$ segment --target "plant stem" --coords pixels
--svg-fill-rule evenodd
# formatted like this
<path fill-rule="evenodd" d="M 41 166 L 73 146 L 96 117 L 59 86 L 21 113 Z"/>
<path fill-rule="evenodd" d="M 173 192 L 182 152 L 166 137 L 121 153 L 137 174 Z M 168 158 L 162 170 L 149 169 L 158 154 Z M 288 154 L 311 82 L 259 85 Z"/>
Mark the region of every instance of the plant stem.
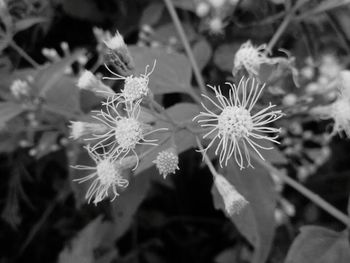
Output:
<path fill-rule="evenodd" d="M 207 94 L 204 81 L 199 68 L 192 51 L 188 40 L 179 18 L 177 14 L 174 6 L 171 0 L 164 0 L 166 6 L 168 10 L 182 42 L 193 69 L 195 77 L 200 89 L 203 94 Z"/>
<path fill-rule="evenodd" d="M 250 153 L 254 158 L 259 163 L 272 173 L 277 175 L 288 185 L 293 188 L 300 193 L 317 205 L 332 216 L 340 221 L 348 227 L 350 227 L 350 218 L 345 214 L 320 197 L 320 196 L 314 193 L 287 175 L 281 172 L 268 162 L 262 159 L 254 153 L 250 151 Z"/>
<path fill-rule="evenodd" d="M 278 40 L 284 32 L 294 16 L 295 11 L 300 7 L 307 1 L 305 0 L 300 0 L 291 8 L 281 24 L 269 42 L 266 49 L 266 52 L 271 52 Z"/>
<path fill-rule="evenodd" d="M 37 62 L 32 59 L 22 48 L 15 43 L 16 42 L 12 40 L 9 44 L 11 48 L 12 47 L 15 50 L 29 63 L 35 68 L 39 68 L 40 66 Z"/>
<path fill-rule="evenodd" d="M 207 156 L 206 152 L 205 152 L 200 140 L 196 135 L 196 141 L 199 148 L 202 154 L 204 160 L 208 167 L 214 178 L 216 177 L 218 173 L 217 172 L 209 157 Z"/>

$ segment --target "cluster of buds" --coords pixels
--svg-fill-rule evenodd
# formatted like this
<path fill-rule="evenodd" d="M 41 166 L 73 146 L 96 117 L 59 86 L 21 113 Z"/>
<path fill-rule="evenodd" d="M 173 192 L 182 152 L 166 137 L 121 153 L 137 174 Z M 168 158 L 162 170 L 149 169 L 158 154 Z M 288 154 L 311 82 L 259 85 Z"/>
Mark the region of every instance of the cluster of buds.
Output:
<path fill-rule="evenodd" d="M 210 33 L 215 35 L 218 34 L 222 34 L 227 23 L 225 21 L 238 3 L 238 0 L 199 0 L 196 5 L 196 13 L 198 17 L 203 18 L 207 28 Z"/>
<path fill-rule="evenodd" d="M 109 196 L 109 193 L 113 194 L 112 201 L 118 196 L 118 189 L 127 187 L 129 182 L 123 175 L 123 171 L 128 168 L 136 169 L 138 165 L 139 161 L 138 145 L 149 145 L 156 146 L 157 139 L 149 139 L 148 136 L 156 132 L 167 130 L 162 128 L 158 129 L 154 129 L 150 124 L 143 122 L 140 116 L 143 99 L 150 95 L 149 82 L 149 78 L 153 70 L 147 73 L 148 66 L 145 73 L 138 76 L 129 75 L 125 77 L 114 72 L 106 66 L 108 70 L 113 76 L 105 79 L 120 80 L 124 81 L 124 87 L 119 93 L 115 93 L 110 87 L 105 84 L 90 71 L 84 71 L 78 81 L 77 86 L 81 89 L 89 90 L 103 98 L 100 110 L 92 111 L 90 121 L 75 121 L 71 122 L 71 137 L 74 139 L 82 139 L 90 143 L 86 148 L 92 158 L 96 162 L 96 167 L 91 167 L 79 165 L 74 167 L 77 169 L 86 170 L 91 170 L 92 173 L 75 181 L 81 182 L 79 183 L 94 179 L 86 195 L 89 202 L 92 200 L 96 204 Z M 126 57 L 130 57 L 128 49 L 121 35 L 117 32 L 115 36 L 110 36 L 103 40 L 107 48 L 119 57 L 124 61 Z"/>
<path fill-rule="evenodd" d="M 319 116 L 323 119 L 331 119 L 334 121 L 332 133 L 331 134 L 332 136 L 338 133 L 344 132 L 349 139 L 350 137 L 350 88 L 349 84 L 350 78 L 350 71 L 344 70 L 339 74 L 336 82 L 338 90 L 338 94 L 335 100 L 331 104 L 323 106 L 317 106 L 312 109 L 312 113 Z"/>

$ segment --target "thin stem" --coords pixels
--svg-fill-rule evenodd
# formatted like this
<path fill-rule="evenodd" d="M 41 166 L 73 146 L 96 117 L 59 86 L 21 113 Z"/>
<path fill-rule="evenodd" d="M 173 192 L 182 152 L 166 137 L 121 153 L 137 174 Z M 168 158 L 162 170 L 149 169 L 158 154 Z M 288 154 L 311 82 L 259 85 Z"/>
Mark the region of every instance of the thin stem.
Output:
<path fill-rule="evenodd" d="M 196 135 L 196 141 L 199 148 L 202 154 L 204 160 L 213 176 L 215 178 L 217 175 L 218 174 L 215 168 L 210 159 L 205 152 L 201 142 L 199 138 Z"/>
<path fill-rule="evenodd" d="M 9 45 L 15 50 L 29 63 L 35 68 L 39 68 L 40 66 L 37 62 L 32 59 L 22 48 L 15 43 L 15 41 L 10 41 Z"/>
<path fill-rule="evenodd" d="M 249 153 L 254 157 L 254 159 L 271 172 L 279 176 L 284 182 L 297 191 L 313 202 L 325 211 L 340 221 L 348 227 L 350 227 L 350 218 L 345 214 L 323 199 L 318 195 L 314 193 L 290 177 L 285 174 L 281 172 L 268 162 L 261 159 L 254 152 Z"/>
<path fill-rule="evenodd" d="M 305 2 L 307 0 L 299 0 L 289 11 L 287 15 L 269 42 L 267 47 L 266 52 L 268 52 L 272 51 L 273 48 L 281 36 L 284 32 L 294 16 L 296 10 L 302 6 Z"/>
<path fill-rule="evenodd" d="M 179 18 L 177 14 L 174 6 L 171 0 L 164 0 L 166 6 L 169 12 L 175 26 L 182 42 L 193 69 L 195 77 L 200 89 L 203 94 L 207 94 L 204 81 L 199 68 L 192 51 L 188 40 Z"/>

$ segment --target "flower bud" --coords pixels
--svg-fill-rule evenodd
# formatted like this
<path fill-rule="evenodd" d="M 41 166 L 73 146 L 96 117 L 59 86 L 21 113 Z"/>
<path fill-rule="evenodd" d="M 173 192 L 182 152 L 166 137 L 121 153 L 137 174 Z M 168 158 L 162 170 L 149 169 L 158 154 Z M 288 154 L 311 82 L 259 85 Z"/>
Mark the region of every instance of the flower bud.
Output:
<path fill-rule="evenodd" d="M 239 213 L 248 203 L 248 202 L 234 187 L 223 175 L 219 174 L 217 174 L 214 179 L 214 183 L 219 193 L 222 197 L 224 202 L 225 209 L 228 215 L 232 216 Z"/>
<path fill-rule="evenodd" d="M 97 78 L 91 71 L 85 70 L 78 80 L 77 85 L 80 89 L 83 89 L 88 90 L 94 92 L 97 96 L 107 97 L 114 94 L 114 92 L 111 88 L 106 85 L 102 83 L 102 81 Z"/>
<path fill-rule="evenodd" d="M 82 137 L 82 136 L 94 134 L 101 134 L 107 131 L 107 127 L 103 124 L 99 123 L 92 123 L 76 121 L 72 121 L 71 124 L 70 129 L 71 127 L 71 138 L 76 139 L 78 139 Z"/>
<path fill-rule="evenodd" d="M 165 180 L 167 176 L 167 175 L 175 173 L 177 169 L 179 169 L 178 165 L 179 163 L 179 159 L 175 149 L 173 148 L 169 148 L 169 149 L 159 152 L 156 159 L 152 162 L 156 164 L 156 167 L 161 175 L 162 175 Z"/>

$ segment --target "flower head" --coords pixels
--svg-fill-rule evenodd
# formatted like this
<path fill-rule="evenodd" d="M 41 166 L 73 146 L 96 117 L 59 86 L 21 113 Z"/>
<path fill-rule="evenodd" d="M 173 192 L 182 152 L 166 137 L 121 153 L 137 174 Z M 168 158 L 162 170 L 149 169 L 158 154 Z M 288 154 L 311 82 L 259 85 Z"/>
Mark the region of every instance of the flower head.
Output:
<path fill-rule="evenodd" d="M 108 197 L 110 193 L 114 194 L 110 201 L 113 201 L 119 194 L 118 189 L 127 187 L 129 183 L 127 179 L 123 178 L 122 173 L 125 168 L 122 161 L 116 160 L 113 156 L 106 154 L 102 154 L 102 155 L 95 153 L 93 149 L 89 146 L 85 147 L 87 148 L 89 154 L 95 162 L 97 166 L 91 166 L 79 165 L 72 167 L 79 170 L 87 170 L 92 172 L 84 177 L 73 180 L 80 183 L 87 182 L 85 181 L 93 180 L 85 196 L 89 203 L 90 203 L 92 199 L 95 205 L 100 202 L 104 199 Z"/>
<path fill-rule="evenodd" d="M 321 118 L 326 119 L 333 119 L 334 121 L 333 130 L 331 134 L 332 135 L 334 135 L 338 133 L 344 132 L 349 139 L 350 137 L 350 99 L 347 97 L 339 97 L 336 101 L 329 105 L 323 106 L 319 106 L 312 109 L 312 113 L 317 114 L 315 115 L 320 115 Z"/>
<path fill-rule="evenodd" d="M 89 90 L 100 96 L 110 96 L 115 94 L 113 90 L 109 87 L 102 83 L 102 81 L 97 78 L 91 71 L 85 70 L 79 78 L 77 84 L 77 86 L 81 89 Z"/>
<path fill-rule="evenodd" d="M 223 22 L 222 18 L 218 16 L 213 16 L 215 17 L 210 18 L 207 24 L 208 28 L 210 33 L 214 35 L 218 35 L 223 34 L 224 30 L 224 28 L 226 25 L 227 24 Z"/>
<path fill-rule="evenodd" d="M 250 147 L 264 160 L 258 149 L 272 149 L 269 147 L 265 147 L 259 144 L 259 140 L 266 140 L 277 143 L 276 139 L 278 135 L 271 137 L 267 134 L 274 133 L 278 133 L 279 129 L 266 126 L 283 116 L 282 112 L 278 110 L 269 111 L 275 106 L 270 104 L 265 108 L 253 113 L 253 109 L 257 101 L 263 90 L 255 80 L 251 78 L 245 79 L 243 77 L 237 86 L 228 82 L 226 83 L 229 87 L 229 98 L 225 97 L 219 88 L 208 86 L 214 91 L 217 102 L 205 95 L 201 95 L 210 101 L 216 109 L 211 111 L 202 102 L 202 105 L 207 112 L 201 112 L 196 118 L 200 118 L 199 122 L 203 128 L 210 128 L 209 132 L 205 134 L 203 138 L 210 138 L 212 140 L 204 151 L 211 147 L 218 140 L 218 144 L 214 153 L 219 156 L 220 166 L 227 165 L 230 158 L 234 156 L 235 160 L 241 169 L 244 169 L 245 158 L 248 166 L 251 166 L 249 148 Z"/>
<path fill-rule="evenodd" d="M 93 134 L 100 134 L 106 132 L 107 128 L 107 126 L 105 124 L 101 123 L 86 122 L 76 121 L 71 121 L 71 127 L 70 125 L 71 131 L 71 138 L 76 139 L 78 139 L 84 136 L 90 135 Z"/>
<path fill-rule="evenodd" d="M 113 50 L 127 49 L 125 48 L 127 48 L 123 38 L 121 34 L 117 31 L 116 30 L 116 34 L 113 37 L 109 35 L 107 35 L 106 39 L 103 40 L 107 47 Z"/>
<path fill-rule="evenodd" d="M 135 150 L 136 146 L 141 144 L 146 145 L 156 145 L 156 139 L 146 139 L 147 136 L 153 133 L 164 129 L 151 130 L 151 126 L 145 124 L 139 120 L 140 110 L 141 110 L 140 101 L 134 104 L 129 104 L 125 111 L 122 111 L 118 108 L 120 104 L 115 104 L 112 97 L 102 104 L 106 106 L 106 111 L 101 110 L 96 112 L 97 114 L 93 117 L 108 127 L 105 132 L 101 134 L 93 134 L 90 140 L 94 140 L 98 142 L 93 147 L 93 149 L 97 149 L 101 148 L 109 154 L 113 155 L 114 157 L 123 159 L 126 156 L 131 152 L 137 157 L 137 154 Z M 138 161 L 135 167 L 137 167 Z"/>
<path fill-rule="evenodd" d="M 171 148 L 170 149 L 159 152 L 156 159 L 152 162 L 155 163 L 157 168 L 159 172 L 163 177 L 164 179 L 170 174 L 174 174 L 179 168 L 178 166 L 179 162 L 179 158 L 177 154 L 176 153 L 175 149 Z"/>
<path fill-rule="evenodd" d="M 239 213 L 248 203 L 248 202 L 235 188 L 224 176 L 220 174 L 216 174 L 214 178 L 214 183 L 220 195 L 222 196 L 225 208 L 226 211 L 228 215 L 232 216 Z"/>
<path fill-rule="evenodd" d="M 14 81 L 13 82 L 10 87 L 10 90 L 12 94 L 16 99 L 20 99 L 24 97 L 28 97 L 30 94 L 30 87 L 27 81 L 23 81 L 23 80 L 18 79 Z"/>
<path fill-rule="evenodd" d="M 124 87 L 121 91 L 120 93 L 115 96 L 114 95 L 114 100 L 120 100 L 127 103 L 131 103 L 135 101 L 139 100 L 147 96 L 150 92 L 150 90 L 148 86 L 149 82 L 149 77 L 152 73 L 154 70 L 156 62 L 155 61 L 153 67 L 150 72 L 146 72 L 148 71 L 148 65 L 146 66 L 145 73 L 141 74 L 137 77 L 132 75 L 125 77 L 115 73 L 108 68 L 107 68 L 115 77 L 105 77 L 105 79 L 119 80 L 124 80 Z"/>
<path fill-rule="evenodd" d="M 239 49 L 236 53 L 234 59 L 233 75 L 235 75 L 238 71 L 239 70 L 243 68 L 247 70 L 250 74 L 254 75 L 258 75 L 258 72 L 262 63 L 269 63 L 270 59 L 267 57 L 265 53 L 266 49 L 266 45 L 264 44 L 257 47 L 254 47 L 251 42 L 252 41 L 246 41 L 248 42 L 243 43 Z"/>

